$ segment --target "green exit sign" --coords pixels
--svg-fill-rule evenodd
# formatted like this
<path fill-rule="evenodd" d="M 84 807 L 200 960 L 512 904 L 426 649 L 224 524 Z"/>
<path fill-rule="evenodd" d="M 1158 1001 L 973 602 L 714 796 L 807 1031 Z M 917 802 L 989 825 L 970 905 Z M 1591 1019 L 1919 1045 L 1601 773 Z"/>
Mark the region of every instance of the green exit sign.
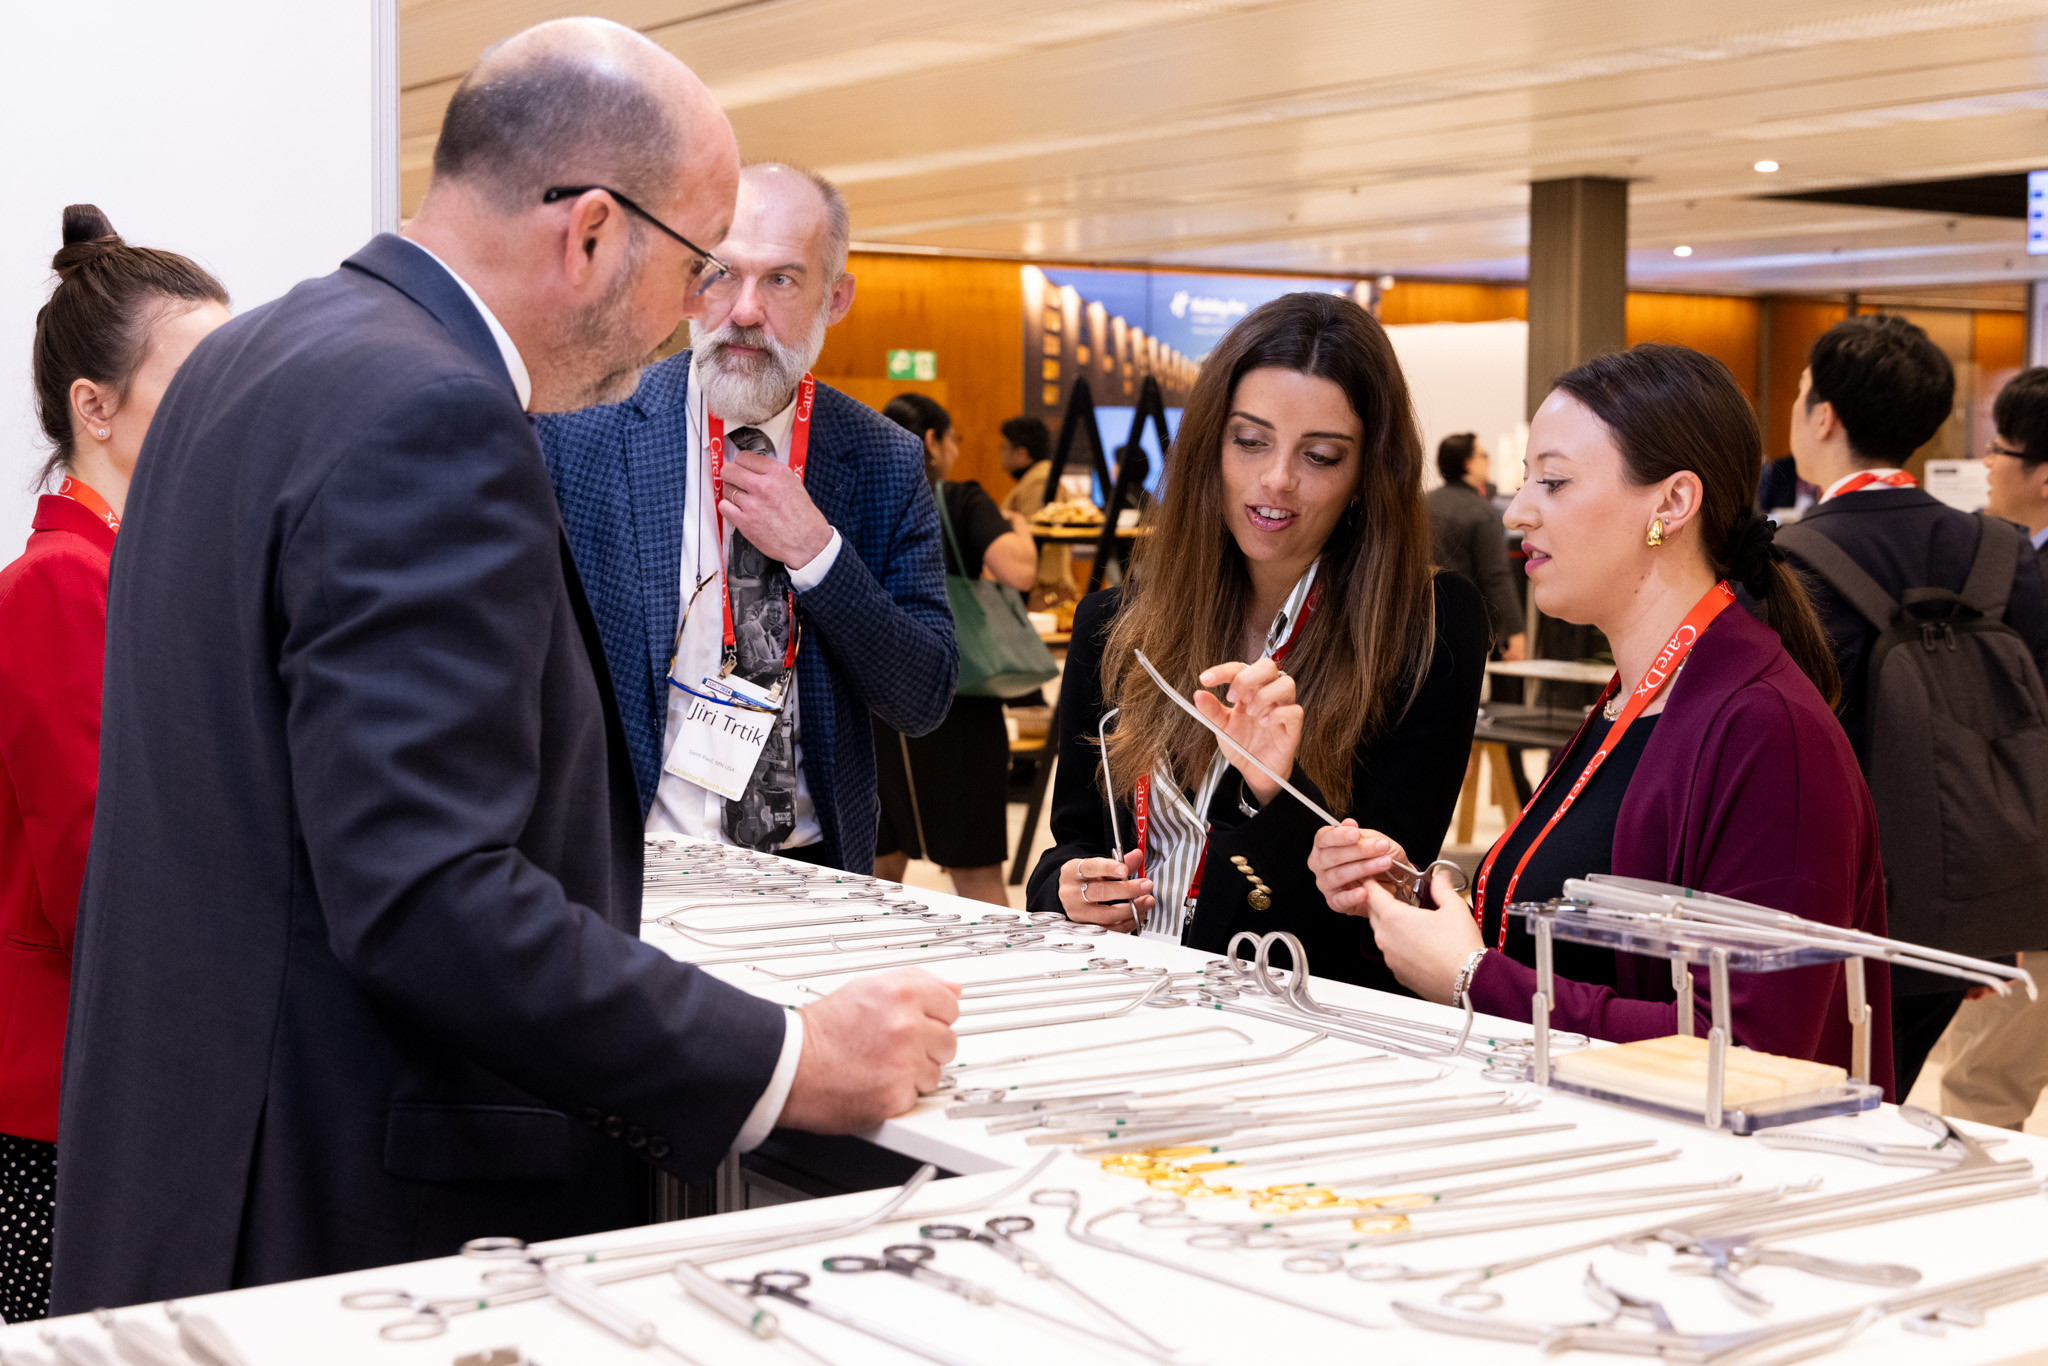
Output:
<path fill-rule="evenodd" d="M 936 352 L 927 350 L 892 349 L 887 351 L 887 378 L 895 380 L 914 380 L 927 381 L 936 379 Z"/>

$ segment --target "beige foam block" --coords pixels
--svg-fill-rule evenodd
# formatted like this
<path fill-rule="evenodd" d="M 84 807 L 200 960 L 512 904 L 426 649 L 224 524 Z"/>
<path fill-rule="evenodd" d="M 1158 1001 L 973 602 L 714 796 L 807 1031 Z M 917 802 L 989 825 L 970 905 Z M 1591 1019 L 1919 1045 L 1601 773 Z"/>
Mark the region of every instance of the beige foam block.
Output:
<path fill-rule="evenodd" d="M 1709 1045 L 1703 1038 L 1677 1035 L 1560 1054 L 1551 1059 L 1554 1076 L 1577 1085 L 1687 1110 L 1703 1110 L 1706 1102 Z M 1844 1068 L 1732 1047 L 1726 1053 L 1724 1106 L 1732 1108 L 1807 1093 L 1846 1082 Z"/>

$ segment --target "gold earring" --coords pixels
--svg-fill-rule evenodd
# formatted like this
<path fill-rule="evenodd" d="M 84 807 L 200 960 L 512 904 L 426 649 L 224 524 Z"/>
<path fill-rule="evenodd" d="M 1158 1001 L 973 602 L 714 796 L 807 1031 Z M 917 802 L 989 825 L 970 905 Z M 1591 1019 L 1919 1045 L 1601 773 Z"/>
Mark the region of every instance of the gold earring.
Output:
<path fill-rule="evenodd" d="M 1664 543 L 1664 520 L 1659 516 L 1653 521 L 1646 538 L 1646 544 L 1652 548 L 1660 546 Z"/>

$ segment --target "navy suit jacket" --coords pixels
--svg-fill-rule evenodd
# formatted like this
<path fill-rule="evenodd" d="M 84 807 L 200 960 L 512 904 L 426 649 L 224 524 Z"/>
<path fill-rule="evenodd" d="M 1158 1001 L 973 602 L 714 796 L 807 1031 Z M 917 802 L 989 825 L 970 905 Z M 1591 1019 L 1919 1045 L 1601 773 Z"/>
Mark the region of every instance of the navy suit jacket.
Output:
<path fill-rule="evenodd" d="M 873 869 L 878 803 L 870 713 L 913 737 L 933 730 L 950 710 L 958 665 L 936 518 L 919 439 L 862 404 L 820 383 L 816 390 L 805 476 L 805 489 L 844 542 L 824 581 L 797 597 L 804 638 L 797 665 L 802 770 L 820 821 L 827 865 L 864 873 Z M 658 789 L 669 688 L 666 679 L 679 621 L 682 530 L 687 509 L 689 351 L 650 366 L 634 396 L 624 403 L 541 418 L 537 424 L 578 570 L 589 594 L 625 727 L 643 818 Z"/>
<path fill-rule="evenodd" d="M 64 1313 L 449 1254 L 474 1235 L 552 1238 L 645 1221 L 649 1158 L 699 1180 L 712 1172 L 772 1075 L 785 1029 L 783 1012 L 639 942 L 641 841 L 624 742 L 537 444 L 483 320 L 448 273 L 416 247 L 384 235 L 331 274 L 233 320 L 196 349 L 154 418 L 112 565 L 98 805 L 78 927 L 60 1122 L 54 1305 Z"/>

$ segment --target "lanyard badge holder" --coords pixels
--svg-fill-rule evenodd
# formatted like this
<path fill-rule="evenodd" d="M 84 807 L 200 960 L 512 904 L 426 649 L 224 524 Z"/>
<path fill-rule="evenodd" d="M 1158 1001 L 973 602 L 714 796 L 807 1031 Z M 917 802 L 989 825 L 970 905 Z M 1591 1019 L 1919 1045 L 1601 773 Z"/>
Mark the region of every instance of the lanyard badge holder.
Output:
<path fill-rule="evenodd" d="M 676 738 L 664 763 L 665 771 L 732 801 L 741 798 L 760 758 L 786 697 L 800 645 L 801 629 L 793 591 L 785 591 L 785 643 L 779 676 L 770 684 L 757 683 L 738 673 L 737 641 L 725 549 L 725 525 L 717 509 L 724 497 L 725 423 L 707 411 L 706 447 L 720 567 L 717 574 L 721 609 L 721 662 L 717 672 L 692 685 L 677 680 L 685 627 L 680 625 L 668 675 L 672 709 L 678 713 Z M 805 374 L 799 384 L 789 449 L 789 467 L 800 483 L 804 475 L 815 390 L 813 376 Z M 708 578 L 697 585 L 700 594 Z"/>

